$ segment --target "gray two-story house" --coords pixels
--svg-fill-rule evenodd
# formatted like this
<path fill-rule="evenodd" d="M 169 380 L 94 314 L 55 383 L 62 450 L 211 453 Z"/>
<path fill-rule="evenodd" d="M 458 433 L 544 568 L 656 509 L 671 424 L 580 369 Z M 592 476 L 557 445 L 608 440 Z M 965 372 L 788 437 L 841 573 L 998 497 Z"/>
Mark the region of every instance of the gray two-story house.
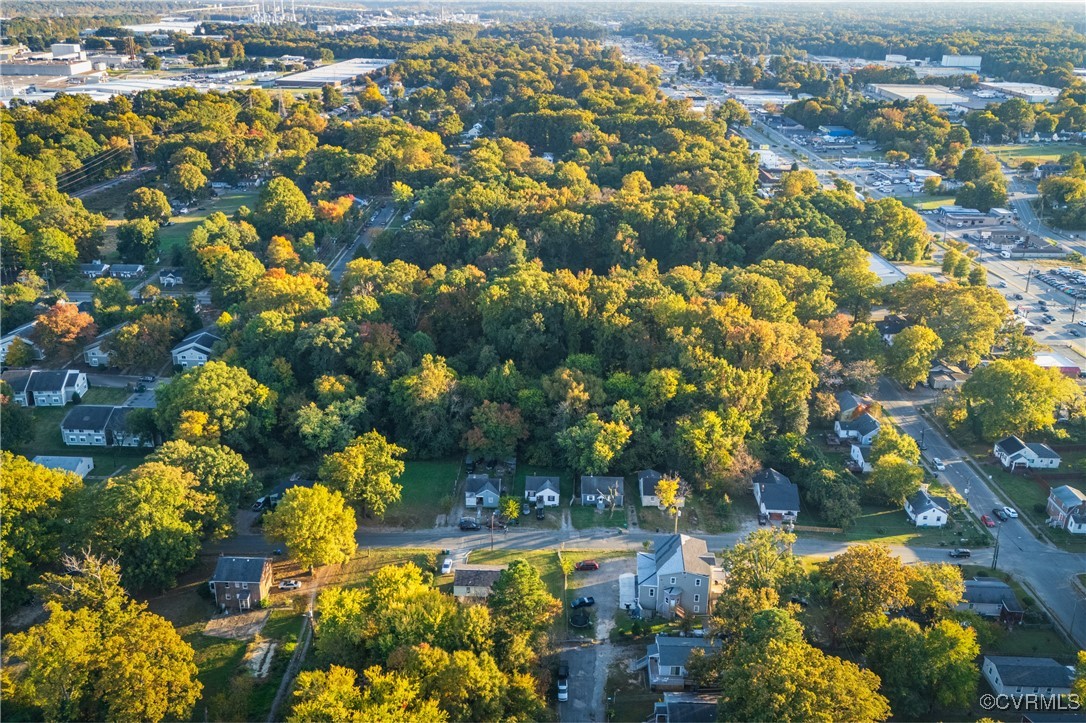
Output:
<path fill-rule="evenodd" d="M 638 553 L 636 585 L 639 605 L 644 611 L 667 618 L 708 615 L 713 602 L 722 590 L 724 574 L 716 562 L 715 556 L 709 552 L 705 541 L 685 535 L 671 535 L 657 538 L 654 552 Z"/>

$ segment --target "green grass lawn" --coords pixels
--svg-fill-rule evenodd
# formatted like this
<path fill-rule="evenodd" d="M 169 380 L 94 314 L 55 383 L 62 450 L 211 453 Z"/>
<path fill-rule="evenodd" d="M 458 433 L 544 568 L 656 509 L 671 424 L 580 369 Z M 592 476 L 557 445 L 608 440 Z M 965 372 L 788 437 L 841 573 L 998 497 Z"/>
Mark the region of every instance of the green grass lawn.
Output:
<path fill-rule="evenodd" d="M 95 477 L 109 476 L 122 467 L 129 469 L 139 464 L 152 451 L 148 448 L 109 448 L 89 446 L 69 446 L 64 443 L 59 426 L 74 405 L 68 405 L 64 407 L 37 407 L 32 410 L 33 435 L 29 443 L 15 447 L 12 451 L 30 459 L 38 455 L 75 456 L 88 456 L 94 459 L 94 469 L 90 476 Z M 85 396 L 84 404 L 119 404 L 130 395 L 124 390 L 97 388 L 92 387 Z"/>
<path fill-rule="evenodd" d="M 921 547 L 957 546 L 967 544 L 971 547 L 986 546 L 989 542 L 989 536 L 978 527 L 969 516 L 961 513 L 952 516 L 952 521 L 944 528 L 917 527 L 909 521 L 903 509 L 899 508 L 890 509 L 874 505 L 864 505 L 862 513 L 853 526 L 842 533 L 801 532 L 801 536 L 810 536 L 836 540 L 859 541 L 873 541 L 885 544 L 894 544 Z M 823 522 L 805 511 L 801 515 L 802 525 L 825 526 Z"/>
<path fill-rule="evenodd" d="M 539 571 L 541 577 L 551 594 L 560 600 L 564 599 L 563 590 L 563 576 L 560 567 L 558 553 L 554 551 L 520 551 L 477 549 L 471 551 L 468 558 L 468 564 L 502 565 L 521 559 L 526 561 Z M 567 551 L 563 555 L 570 555 L 575 560 L 583 558 L 577 552 Z M 571 574 L 569 582 L 573 585 L 575 576 Z"/>
<path fill-rule="evenodd" d="M 571 521 L 574 528 L 579 529 L 585 529 L 599 527 L 616 527 L 625 526 L 627 521 L 626 512 L 622 507 L 611 510 L 597 511 L 595 507 L 582 505 L 575 503 L 570 506 Z"/>
<path fill-rule="evenodd" d="M 903 204 L 917 210 L 929 210 L 949 205 L 953 205 L 955 196 L 951 195 L 927 196 L 929 195 L 918 195 L 914 196 L 897 197 Z"/>
<path fill-rule="evenodd" d="M 211 214 L 218 211 L 230 216 L 243 205 L 254 206 L 258 193 L 257 189 L 247 189 L 243 190 L 233 190 L 224 192 L 218 197 L 194 203 L 190 208 L 191 212 L 185 215 L 173 218 L 173 225 L 161 229 L 159 235 L 162 257 L 167 259 L 174 248 L 183 245 L 192 231 Z M 202 206 L 203 211 L 195 210 Z"/>
<path fill-rule="evenodd" d="M 1086 148 L 1082 144 L 1059 143 L 1048 143 L 1050 144 L 1011 145 L 988 146 L 988 150 L 1005 162 L 1012 166 L 1017 166 L 1025 160 L 1031 160 L 1039 163 L 1043 162 L 1056 161 L 1059 157 L 1076 151 L 1082 153 Z"/>
<path fill-rule="evenodd" d="M 436 572 L 439 559 L 443 558 L 436 549 L 394 548 L 362 548 L 349 563 L 324 570 L 324 578 L 327 586 L 353 587 L 358 585 L 376 570 L 386 566 L 398 566 L 410 563 L 415 565 L 425 572 Z M 295 577 L 301 576 L 305 571 L 300 569 Z M 292 576 L 285 571 L 284 576 Z"/>
<path fill-rule="evenodd" d="M 430 528 L 434 526 L 437 516 L 448 513 L 453 504 L 460 467 L 460 460 L 454 458 L 437 461 L 406 461 L 404 474 L 398 480 L 403 488 L 400 501 L 390 507 L 385 516 L 384 523 L 397 526 Z"/>

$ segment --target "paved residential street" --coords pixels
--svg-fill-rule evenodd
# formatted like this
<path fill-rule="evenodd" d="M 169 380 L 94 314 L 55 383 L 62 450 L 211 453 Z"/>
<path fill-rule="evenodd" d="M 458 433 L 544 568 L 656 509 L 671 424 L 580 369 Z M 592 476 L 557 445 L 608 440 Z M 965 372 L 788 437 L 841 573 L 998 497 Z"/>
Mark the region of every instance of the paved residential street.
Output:
<path fill-rule="evenodd" d="M 1086 648 L 1086 601 L 1071 581 L 1074 576 L 1086 571 L 1086 556 L 1063 551 L 1046 542 L 1036 539 L 1019 518 L 996 524 L 999 542 L 998 568 L 1026 581 L 1066 631 L 1070 632 L 1076 644 Z M 934 427 L 917 413 L 917 404 L 930 399 L 930 390 L 905 391 L 899 386 L 883 379 L 878 390 L 878 398 L 885 411 L 901 429 L 919 441 L 923 437 L 926 449 L 922 454 L 927 460 L 939 456 L 946 465 L 946 470 L 935 474 L 955 488 L 977 515 L 990 514 L 992 509 L 1009 503 L 998 496 L 981 476 L 962 460 L 961 452 Z"/>

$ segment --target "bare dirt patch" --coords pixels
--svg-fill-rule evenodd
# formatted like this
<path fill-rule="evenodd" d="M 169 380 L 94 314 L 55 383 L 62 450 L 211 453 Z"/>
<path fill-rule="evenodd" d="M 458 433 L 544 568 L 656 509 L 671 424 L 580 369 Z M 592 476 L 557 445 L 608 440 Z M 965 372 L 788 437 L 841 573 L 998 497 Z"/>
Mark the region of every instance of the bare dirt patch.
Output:
<path fill-rule="evenodd" d="M 260 640 L 250 644 L 245 657 L 245 664 L 253 676 L 259 679 L 266 678 L 270 669 L 278 645 L 276 641 Z"/>
<path fill-rule="evenodd" d="M 258 610 L 239 614 L 232 614 L 216 617 L 210 620 L 204 628 L 204 634 L 210 636 L 240 640 L 250 640 L 261 632 L 270 615 L 270 610 Z"/>

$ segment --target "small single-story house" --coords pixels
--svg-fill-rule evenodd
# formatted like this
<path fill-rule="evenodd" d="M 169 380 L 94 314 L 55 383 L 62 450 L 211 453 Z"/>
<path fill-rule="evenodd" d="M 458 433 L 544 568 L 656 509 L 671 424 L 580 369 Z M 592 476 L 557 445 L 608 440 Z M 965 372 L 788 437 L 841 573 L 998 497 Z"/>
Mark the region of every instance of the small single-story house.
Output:
<path fill-rule="evenodd" d="M 722 591 L 724 574 L 704 540 L 680 534 L 656 538 L 653 552 L 637 552 L 637 570 L 635 582 L 639 607 L 666 618 L 708 615 L 713 602 Z"/>
<path fill-rule="evenodd" d="M 184 283 L 183 274 L 180 269 L 172 268 L 160 269 L 158 276 L 160 285 L 166 288 L 171 288 Z"/>
<path fill-rule="evenodd" d="M 1051 658 L 1015 656 L 1001 656 L 985 655 L 980 670 L 996 695 L 1027 694 L 1037 694 L 1047 696 L 1069 695 L 1074 676 L 1071 668 L 1061 664 Z"/>
<path fill-rule="evenodd" d="M 263 600 L 269 598 L 273 580 L 273 569 L 271 559 L 263 557 L 249 557 L 219 556 L 215 571 L 208 583 L 219 609 L 232 609 L 241 611 L 259 608 Z"/>
<path fill-rule="evenodd" d="M 944 527 L 949 519 L 950 505 L 946 497 L 931 495 L 927 490 L 922 488 L 905 500 L 904 509 L 910 520 L 918 527 Z"/>
<path fill-rule="evenodd" d="M 146 267 L 142 264 L 113 264 L 109 270 L 111 276 L 124 279 L 135 278 L 144 274 Z"/>
<path fill-rule="evenodd" d="M 105 348 L 105 339 L 99 338 L 85 348 L 83 354 L 85 362 L 92 367 L 107 367 L 111 365 L 109 352 Z"/>
<path fill-rule="evenodd" d="M 624 479 L 620 477 L 594 476 L 582 476 L 580 482 L 581 486 L 580 503 L 584 505 L 592 505 L 602 509 L 611 506 L 618 508 L 624 506 Z"/>
<path fill-rule="evenodd" d="M 850 451 L 850 458 L 856 469 L 863 473 L 867 473 L 872 471 L 873 465 L 864 454 L 864 447 L 858 444 L 852 444 Z"/>
<path fill-rule="evenodd" d="M 1051 489 L 1046 508 L 1050 523 L 1064 529 L 1073 534 L 1086 534 L 1086 494 L 1074 487 L 1064 485 L 1059 487 Z"/>
<path fill-rule="evenodd" d="M 838 420 L 834 422 L 834 430 L 839 438 L 852 440 L 864 446 L 870 445 L 881 429 L 881 423 L 869 413 L 865 412 L 851 420 L 845 421 Z"/>
<path fill-rule="evenodd" d="M 874 405 L 874 401 L 869 397 L 863 395 L 859 395 L 847 390 L 843 390 L 835 395 L 839 407 L 839 411 L 837 419 L 841 421 L 849 421 L 864 413 L 869 412 Z"/>
<path fill-rule="evenodd" d="M 958 366 L 942 362 L 936 362 L 929 371 L 927 383 L 930 388 L 936 390 L 946 390 L 959 388 L 964 382 L 968 380 L 969 375 Z"/>
<path fill-rule="evenodd" d="M 552 476 L 526 476 L 525 481 L 525 500 L 546 507 L 558 506 L 560 499 L 560 481 L 558 477 Z"/>
<path fill-rule="evenodd" d="M 104 277 L 111 268 L 109 264 L 103 264 L 100 260 L 96 260 L 90 263 L 79 264 L 80 274 L 86 278 L 90 278 L 95 279 Z"/>
<path fill-rule="evenodd" d="M 998 619 L 1003 624 L 1016 624 L 1022 622 L 1024 610 L 1011 587 L 1003 581 L 990 578 L 974 578 L 965 582 L 965 589 L 962 600 L 955 608 L 960 611 L 971 611 L 983 617 Z"/>
<path fill-rule="evenodd" d="M 1053 162 L 1038 164 L 1034 169 L 1033 176 L 1035 180 L 1042 180 L 1052 176 L 1061 175 L 1067 173 L 1070 169 L 1068 165 Z"/>
<path fill-rule="evenodd" d="M 141 438 L 127 430 L 127 417 L 132 408 L 118 406 L 81 404 L 76 406 L 69 412 L 61 423 L 61 432 L 65 444 L 71 446 L 95 446 L 102 447 L 123 446 L 127 447 L 154 446 L 149 442 L 142 442 Z"/>
<path fill-rule="evenodd" d="M 886 344 L 891 345 L 895 336 L 906 328 L 913 325 L 912 322 L 898 315 L 889 315 L 874 324 Z"/>
<path fill-rule="evenodd" d="M 14 401 L 21 406 L 28 407 L 63 406 L 85 395 L 88 389 L 88 383 L 86 374 L 75 369 L 53 371 L 35 370 L 20 370 L 5 372 L 2 377 L 12 388 Z"/>
<path fill-rule="evenodd" d="M 94 468 L 93 457 L 38 455 L 33 458 L 32 462 L 47 468 L 65 472 L 70 472 L 78 475 L 81 479 L 86 477 Z"/>
<path fill-rule="evenodd" d="M 458 600 L 470 599 L 485 600 L 490 594 L 501 573 L 508 566 L 502 565 L 458 565 L 454 571 L 453 594 Z"/>
<path fill-rule="evenodd" d="M 657 492 L 657 485 L 665 476 L 655 470 L 649 469 L 638 471 L 637 474 L 642 507 L 656 507 L 660 509 L 664 509 L 660 502 Z M 685 497 L 681 493 L 677 496 L 675 502 L 676 507 L 681 508 L 685 507 Z"/>
<path fill-rule="evenodd" d="M 1010 436 L 995 443 L 993 453 L 1003 466 L 1012 470 L 1021 467 L 1032 469 L 1057 469 L 1061 462 L 1061 457 L 1047 445 L 1040 443 L 1026 443 L 1016 436 Z"/>
<path fill-rule="evenodd" d="M 634 669 L 647 669 L 650 690 L 683 690 L 692 684 L 688 677 L 687 664 L 694 650 L 701 650 L 708 654 L 720 646 L 717 640 L 694 637 L 676 637 L 657 635 L 654 643 L 648 646 L 646 656 L 635 664 Z"/>
<path fill-rule="evenodd" d="M 186 369 L 202 366 L 210 360 L 213 347 L 221 338 L 218 332 L 211 327 L 194 333 L 185 338 L 172 349 L 171 354 L 174 365 Z"/>
<path fill-rule="evenodd" d="M 768 468 L 756 473 L 752 479 L 754 495 L 759 507 L 759 512 L 773 522 L 794 522 L 798 517 L 800 509 L 800 498 L 798 487 L 786 476 L 774 469 Z"/>
<path fill-rule="evenodd" d="M 485 474 L 471 474 L 466 477 L 465 488 L 465 506 L 471 508 L 479 507 L 494 509 L 498 507 L 501 494 L 501 478 L 492 478 Z"/>
<path fill-rule="evenodd" d="M 715 723 L 717 719 L 719 697 L 715 695 L 701 694 L 685 692 L 664 692 L 662 701 L 655 702 L 651 723 Z"/>

